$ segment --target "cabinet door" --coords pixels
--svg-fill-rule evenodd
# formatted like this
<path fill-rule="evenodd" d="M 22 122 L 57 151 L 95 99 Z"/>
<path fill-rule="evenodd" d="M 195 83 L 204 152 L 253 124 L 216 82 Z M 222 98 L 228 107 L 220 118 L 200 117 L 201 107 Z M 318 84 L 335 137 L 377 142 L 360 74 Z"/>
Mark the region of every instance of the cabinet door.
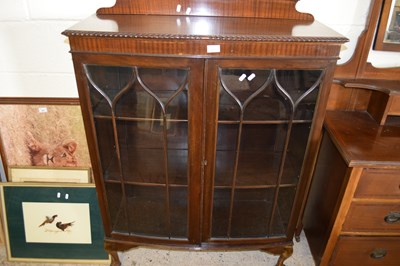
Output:
<path fill-rule="evenodd" d="M 202 81 L 203 65 L 198 61 L 167 59 L 153 59 L 142 57 L 105 56 L 83 56 L 79 61 L 83 77 L 80 87 L 80 94 L 91 116 L 86 122 L 94 125 L 90 130 L 93 138 L 92 161 L 97 162 L 94 166 L 96 183 L 101 188 L 102 198 L 100 202 L 105 212 L 106 235 L 128 235 L 132 238 L 156 237 L 162 240 L 176 239 L 195 243 L 199 241 L 200 179 L 201 174 L 202 98 Z"/>
<path fill-rule="evenodd" d="M 283 63 L 258 60 L 241 62 L 220 60 L 209 63 L 210 79 L 207 83 L 207 144 L 208 177 L 206 187 L 210 201 L 206 206 L 208 222 L 205 228 L 205 237 L 210 241 L 219 241 L 239 239 L 266 239 L 270 240 L 289 237 L 289 226 L 292 232 L 296 220 L 292 214 L 315 110 L 324 73 L 322 66 L 306 67 L 306 63 Z"/>

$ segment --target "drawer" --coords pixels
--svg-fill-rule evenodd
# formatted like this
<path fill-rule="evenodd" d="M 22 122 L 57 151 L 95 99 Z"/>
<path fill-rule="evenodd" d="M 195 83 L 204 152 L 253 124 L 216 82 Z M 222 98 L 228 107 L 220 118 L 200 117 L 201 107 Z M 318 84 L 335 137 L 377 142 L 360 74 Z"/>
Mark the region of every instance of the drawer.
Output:
<path fill-rule="evenodd" d="M 400 237 L 340 237 L 338 241 L 330 262 L 330 265 L 341 266 L 348 266 L 355 265 L 353 266 L 381 265 L 387 266 L 394 265 L 398 266 L 400 261 Z"/>
<path fill-rule="evenodd" d="M 353 202 L 350 207 L 346 218 L 342 228 L 343 231 L 358 232 L 379 232 L 398 233 L 400 236 L 400 217 L 398 222 L 396 218 L 400 213 L 400 202 L 396 203 L 375 203 Z"/>
<path fill-rule="evenodd" d="M 394 170 L 390 169 L 365 169 L 362 174 L 357 188 L 354 197 L 359 198 L 379 198 L 400 199 L 400 170 L 398 169 Z"/>

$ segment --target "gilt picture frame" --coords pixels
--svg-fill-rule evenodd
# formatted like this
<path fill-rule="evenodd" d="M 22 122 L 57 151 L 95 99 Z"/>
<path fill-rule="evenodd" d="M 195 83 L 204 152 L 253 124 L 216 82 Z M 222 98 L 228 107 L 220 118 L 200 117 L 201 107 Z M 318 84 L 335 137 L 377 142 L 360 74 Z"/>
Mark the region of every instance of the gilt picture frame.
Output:
<path fill-rule="evenodd" d="M 56 167 L 49 168 L 45 167 L 40 167 L 8 166 L 8 176 L 10 182 L 50 182 L 73 183 L 90 183 L 91 177 L 91 169 L 86 167 L 76 167 L 72 168 Z"/>
<path fill-rule="evenodd" d="M 2 215 L 5 232 L 7 255 L 9 261 L 17 261 L 51 263 L 77 263 L 106 264 L 110 263 L 109 257 L 103 247 L 104 233 L 97 199 L 95 186 L 90 184 L 52 184 L 47 185 L 30 183 L 4 183 L 0 186 L 2 202 Z"/>

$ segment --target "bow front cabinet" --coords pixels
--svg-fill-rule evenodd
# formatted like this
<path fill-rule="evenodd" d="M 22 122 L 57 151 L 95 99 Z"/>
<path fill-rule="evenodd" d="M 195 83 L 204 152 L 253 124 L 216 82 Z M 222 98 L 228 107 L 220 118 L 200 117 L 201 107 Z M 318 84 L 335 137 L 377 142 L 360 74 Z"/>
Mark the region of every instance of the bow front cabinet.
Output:
<path fill-rule="evenodd" d="M 312 16 L 294 11 L 295 1 L 182 1 L 152 1 L 119 1 L 114 7 L 98 9 L 97 14 L 65 31 L 70 43 L 76 77 L 105 232 L 105 247 L 113 257 L 113 264 L 119 265 L 117 252 L 141 245 L 152 245 L 196 250 L 219 249 L 257 249 L 280 255 L 279 266 L 292 253 L 293 237 L 298 226 L 316 157 L 330 84 L 341 44 L 347 40 L 314 20 Z"/>

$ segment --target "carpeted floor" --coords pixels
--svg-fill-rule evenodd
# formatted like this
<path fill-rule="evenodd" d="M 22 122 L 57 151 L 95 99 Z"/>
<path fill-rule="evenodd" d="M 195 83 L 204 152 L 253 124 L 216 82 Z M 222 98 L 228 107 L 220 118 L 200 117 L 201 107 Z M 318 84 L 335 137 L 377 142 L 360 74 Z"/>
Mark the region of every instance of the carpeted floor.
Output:
<path fill-rule="evenodd" d="M 275 265 L 278 257 L 259 251 L 229 251 L 225 252 L 179 251 L 166 250 L 147 248 L 137 248 L 120 254 L 120 258 L 123 266 L 271 266 Z M 302 233 L 300 243 L 295 242 L 293 255 L 285 261 L 285 266 L 311 266 L 315 265 L 312 258 L 304 233 Z M 70 264 L 48 263 L 11 262 L 7 262 L 5 247 L 0 245 L 0 265 L 9 266 L 32 266 L 36 265 L 51 266 L 69 266 L 76 265 L 97 266 L 101 264 Z"/>

